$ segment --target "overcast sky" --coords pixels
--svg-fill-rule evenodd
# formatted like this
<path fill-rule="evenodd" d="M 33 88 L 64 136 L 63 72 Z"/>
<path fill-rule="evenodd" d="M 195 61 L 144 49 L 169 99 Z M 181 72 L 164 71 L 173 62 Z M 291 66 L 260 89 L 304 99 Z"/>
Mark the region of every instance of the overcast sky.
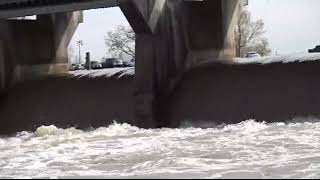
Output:
<path fill-rule="evenodd" d="M 310 49 L 320 44 L 320 0 L 249 0 L 249 9 L 254 17 L 263 19 L 265 23 L 267 32 L 266 35 L 270 42 L 273 52 L 278 51 L 278 54 L 283 54 L 299 52 L 305 52 Z"/>
<path fill-rule="evenodd" d="M 247 7 L 252 13 L 255 19 L 261 18 L 265 21 L 267 31 L 266 35 L 270 42 L 273 54 L 277 51 L 280 54 L 285 54 L 299 52 L 305 52 L 309 49 L 314 47 L 319 44 L 320 46 L 320 0 L 249 0 L 249 6 Z M 84 44 L 82 48 L 83 58 L 86 51 L 91 51 L 92 60 L 99 60 L 104 56 L 108 56 L 107 50 L 103 40 L 107 33 L 107 32 L 115 28 L 118 24 L 129 25 L 119 8 L 109 8 L 107 9 L 103 9 L 84 11 L 84 23 L 80 24 L 80 25 L 72 40 L 71 45 L 77 54 L 78 51 L 77 40 L 83 40 Z"/>

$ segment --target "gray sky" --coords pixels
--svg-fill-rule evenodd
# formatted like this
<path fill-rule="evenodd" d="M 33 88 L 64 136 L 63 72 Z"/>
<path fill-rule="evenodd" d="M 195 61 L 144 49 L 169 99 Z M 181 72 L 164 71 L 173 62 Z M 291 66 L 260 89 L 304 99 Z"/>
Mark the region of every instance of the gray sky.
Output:
<path fill-rule="evenodd" d="M 304 52 L 320 43 L 320 0 L 249 0 L 249 4 L 248 9 L 251 11 L 254 18 L 262 18 L 266 25 L 267 34 L 266 35 L 270 42 L 273 52 L 274 53 L 283 54 L 299 52 Z M 119 8 L 107 8 L 109 9 L 104 9 L 84 11 L 84 23 L 80 25 L 72 40 L 71 45 L 77 54 L 78 48 L 76 41 L 80 39 L 84 41 L 84 45 L 82 48 L 82 57 L 84 57 L 85 52 L 89 51 L 91 52 L 92 60 L 99 60 L 104 56 L 108 56 L 107 50 L 104 43 L 104 38 L 107 32 L 113 29 L 119 24 L 128 25 L 127 21 Z"/>
<path fill-rule="evenodd" d="M 265 23 L 267 32 L 266 35 L 270 42 L 273 52 L 278 51 L 278 54 L 283 54 L 299 52 L 305 52 L 310 49 L 320 44 L 320 13 L 319 9 L 320 5 L 320 0 L 249 0 L 249 9 L 254 17 L 263 19 Z"/>

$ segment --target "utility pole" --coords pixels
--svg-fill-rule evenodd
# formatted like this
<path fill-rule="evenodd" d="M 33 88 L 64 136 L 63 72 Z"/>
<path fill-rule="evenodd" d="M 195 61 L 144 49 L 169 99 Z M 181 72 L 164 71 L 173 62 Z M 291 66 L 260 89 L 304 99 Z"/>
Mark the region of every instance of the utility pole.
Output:
<path fill-rule="evenodd" d="M 79 47 L 79 64 L 81 64 L 81 46 L 83 45 L 83 41 L 82 40 L 78 40 L 80 41 L 77 41 L 77 43 Z"/>
<path fill-rule="evenodd" d="M 90 56 L 90 52 L 87 52 L 86 55 L 86 68 L 89 70 L 91 70 L 91 63 Z"/>

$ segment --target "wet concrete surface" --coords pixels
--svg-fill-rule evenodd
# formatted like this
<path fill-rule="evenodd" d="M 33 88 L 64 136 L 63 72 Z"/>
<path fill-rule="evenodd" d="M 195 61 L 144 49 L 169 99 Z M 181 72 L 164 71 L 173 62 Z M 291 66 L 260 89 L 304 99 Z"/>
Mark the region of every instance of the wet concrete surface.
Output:
<path fill-rule="evenodd" d="M 167 110 L 162 112 L 169 112 L 164 121 L 167 127 L 179 127 L 186 122 L 190 122 L 198 126 L 205 124 L 237 123 L 245 120 L 252 119 L 269 122 L 282 122 L 297 117 L 320 117 L 320 61 L 307 61 L 301 62 L 258 64 L 245 64 L 229 65 L 214 63 L 204 65 L 187 72 L 173 93 L 165 101 Z M 0 108 L 0 132 L 5 134 L 25 130 L 32 130 L 42 125 L 55 125 L 59 127 L 74 127 L 82 129 L 95 128 L 109 125 L 115 121 L 121 123 L 125 122 L 133 125 L 137 125 L 134 119 L 134 100 L 133 96 L 134 90 L 134 75 L 128 75 L 120 78 L 104 77 L 104 76 L 92 78 L 87 76 L 80 78 L 53 78 L 30 81 L 18 84 L 2 97 Z"/>
<path fill-rule="evenodd" d="M 320 61 L 281 63 L 264 64 L 266 65 L 256 64 L 230 65 L 214 64 L 206 65 L 193 70 L 185 74 L 184 78 L 172 96 L 170 101 L 171 117 L 170 121 L 172 126 L 176 126 L 185 121 L 194 122 L 210 122 L 218 124 L 225 123 L 236 123 L 250 119 L 254 119 L 258 121 L 275 122 L 281 122 L 290 120 L 296 117 L 306 117 L 311 116 L 316 117 L 320 117 Z"/>
<path fill-rule="evenodd" d="M 4 96 L 1 104 L 0 111 L 1 122 L 0 131 L 5 134 L 25 130 L 33 130 L 38 127 L 44 125 L 55 125 L 62 128 L 73 127 L 82 129 L 95 128 L 110 125 L 114 120 L 120 123 L 125 122 L 133 124 L 133 87 L 132 85 L 133 81 L 133 77 L 125 77 L 120 79 L 110 78 L 98 78 L 94 79 L 88 78 L 83 78 L 79 79 L 73 78 L 51 78 L 44 80 L 29 81 L 17 84 L 9 93 Z"/>

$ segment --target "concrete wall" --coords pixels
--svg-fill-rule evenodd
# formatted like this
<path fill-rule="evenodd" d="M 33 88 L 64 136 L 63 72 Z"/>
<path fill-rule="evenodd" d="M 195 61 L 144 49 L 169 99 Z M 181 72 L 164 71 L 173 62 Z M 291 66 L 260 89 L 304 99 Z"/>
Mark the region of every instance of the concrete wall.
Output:
<path fill-rule="evenodd" d="M 172 94 L 163 101 L 168 108 L 164 115 L 167 119 L 161 121 L 165 127 L 179 127 L 187 124 L 202 127 L 211 127 L 215 124 L 230 123 L 238 123 L 245 120 L 252 119 L 269 122 L 281 122 L 290 120 L 297 117 L 320 117 L 320 86 L 318 82 L 320 75 L 320 61 L 307 61 L 302 63 L 296 62 L 287 64 L 275 63 L 264 65 L 256 64 L 234 65 L 211 63 L 191 70 L 184 75 L 182 80 Z M 42 125 L 54 125 L 65 128 L 72 126 L 84 129 L 94 127 L 109 126 L 115 119 L 120 123 L 126 123 L 145 128 L 155 128 L 160 122 L 139 122 L 135 120 L 135 105 L 134 82 L 133 77 L 117 79 L 111 79 L 103 77 L 99 79 L 73 78 L 68 79 L 59 77 L 43 80 L 37 80 L 21 83 L 15 86 L 5 98 L 0 102 L 0 133 L 8 133 L 26 130 L 32 130 Z"/>
<path fill-rule="evenodd" d="M 17 64 L 22 65 L 46 64 L 51 62 L 54 50 L 51 38 L 52 38 L 52 27 L 40 21 L 36 20 L 10 20 L 9 22 L 11 30 L 13 35 L 14 47 L 16 51 Z"/>
<path fill-rule="evenodd" d="M 17 83 L 6 96 L 0 102 L 0 134 L 8 134 L 28 130 L 33 131 L 38 127 L 45 125 L 54 125 L 61 128 L 76 127 L 82 129 L 86 129 L 104 127 L 109 125 L 116 121 L 119 123 L 129 123 L 133 125 L 139 125 L 134 121 L 133 86 L 133 77 L 117 79 L 104 78 L 102 79 L 92 79 L 80 78 L 82 79 L 57 77 L 43 80 L 34 80 Z M 142 128 L 145 125 L 140 124 Z"/>
<path fill-rule="evenodd" d="M 186 122 L 197 125 L 229 123 L 236 123 L 250 119 L 256 119 L 257 121 L 276 122 L 281 122 L 290 120 L 297 117 L 320 117 L 320 87 L 318 82 L 320 75 L 320 61 L 313 61 L 309 62 L 297 62 L 285 64 L 281 63 L 275 63 L 264 65 L 255 64 L 245 65 L 234 65 L 210 64 L 193 70 L 185 74 L 183 80 L 170 98 L 170 105 L 171 113 L 170 125 L 176 127 Z"/>

